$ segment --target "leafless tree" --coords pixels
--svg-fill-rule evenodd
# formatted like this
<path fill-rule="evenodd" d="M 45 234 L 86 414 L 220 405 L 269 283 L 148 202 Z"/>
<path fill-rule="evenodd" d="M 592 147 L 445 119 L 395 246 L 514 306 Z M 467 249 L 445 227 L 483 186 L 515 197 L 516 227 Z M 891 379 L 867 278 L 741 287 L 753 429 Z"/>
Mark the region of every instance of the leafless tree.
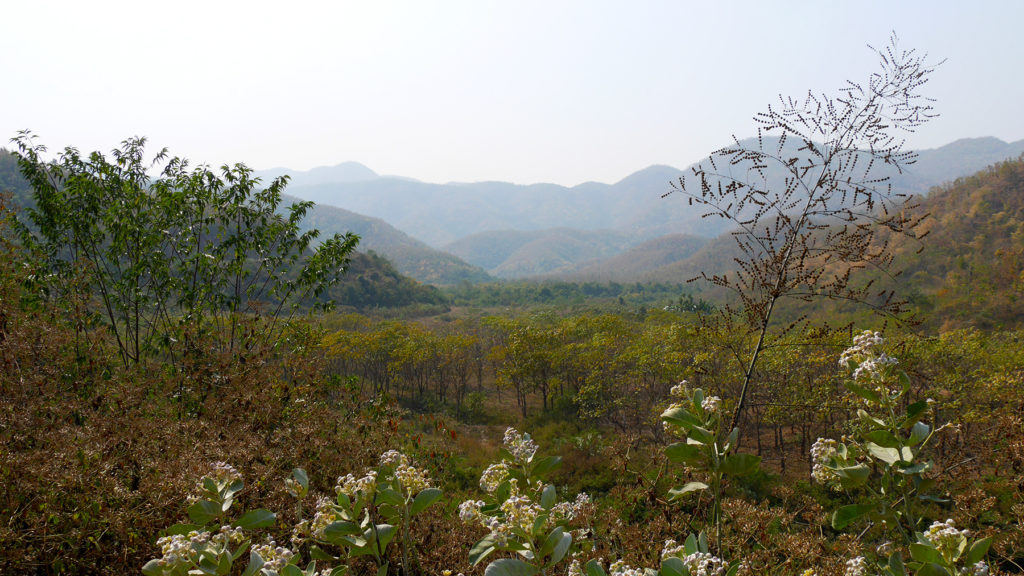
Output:
<path fill-rule="evenodd" d="M 897 317 L 906 307 L 891 290 L 874 288 L 872 280 L 857 282 L 859 269 L 872 268 L 894 277 L 891 238 L 899 235 L 919 240 L 918 227 L 924 215 L 914 215 L 915 201 L 903 194 L 894 193 L 889 176 L 916 162 L 916 153 L 904 150 L 904 135 L 936 116 L 929 99 L 919 93 L 936 67 L 913 50 L 900 50 L 894 33 L 885 49 L 875 49 L 882 67 L 864 83 L 850 82 L 835 95 L 809 93 L 802 99 L 779 97 L 779 103 L 754 117 L 759 128 L 756 143 L 747 145 L 734 138 L 734 144 L 716 151 L 673 184 L 668 194 L 683 194 L 707 216 L 727 219 L 736 229 L 732 232 L 738 251 L 733 272 L 699 276 L 736 294 L 737 303 L 723 308 L 719 319 L 744 324 L 757 339 L 750 353 L 737 358 L 743 363 L 744 379 L 730 427 L 738 425 L 759 357 L 769 343 L 772 315 L 781 299 L 808 300 L 822 298 L 860 302 L 883 314 Z M 778 331 L 783 333 L 800 323 L 800 319 Z"/>

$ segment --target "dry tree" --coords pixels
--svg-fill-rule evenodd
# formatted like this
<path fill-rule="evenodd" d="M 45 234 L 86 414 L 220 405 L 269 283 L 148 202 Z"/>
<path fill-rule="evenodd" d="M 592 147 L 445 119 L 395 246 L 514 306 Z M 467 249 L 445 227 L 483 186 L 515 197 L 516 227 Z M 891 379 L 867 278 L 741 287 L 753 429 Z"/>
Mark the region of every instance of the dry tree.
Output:
<path fill-rule="evenodd" d="M 729 221 L 738 252 L 732 272 L 697 276 L 736 294 L 736 303 L 722 308 L 717 319 L 731 326 L 739 323 L 757 338 L 749 355 L 740 355 L 744 379 L 729 429 L 738 425 L 758 359 L 767 346 L 773 313 L 781 299 L 813 300 L 820 298 L 859 302 L 886 316 L 895 317 L 906 311 L 906 302 L 898 299 L 891 289 L 876 289 L 872 280 L 856 283 L 857 271 L 868 267 L 894 278 L 891 238 L 902 235 L 920 241 L 919 226 L 924 216 L 914 214 L 915 200 L 893 190 L 889 176 L 916 162 L 916 153 L 904 150 L 904 135 L 936 116 L 930 99 L 919 94 L 938 64 L 930 64 L 913 50 L 900 50 L 894 33 L 885 49 L 875 49 L 882 67 L 864 83 L 849 82 L 834 96 L 810 93 L 800 99 L 779 96 L 779 103 L 756 115 L 758 137 L 748 145 L 733 137 L 733 144 L 716 151 L 673 184 L 668 194 L 685 194 L 690 205 L 704 210 L 703 217 L 718 217 Z M 773 337 L 778 338 L 806 319 L 802 318 L 782 327 Z"/>

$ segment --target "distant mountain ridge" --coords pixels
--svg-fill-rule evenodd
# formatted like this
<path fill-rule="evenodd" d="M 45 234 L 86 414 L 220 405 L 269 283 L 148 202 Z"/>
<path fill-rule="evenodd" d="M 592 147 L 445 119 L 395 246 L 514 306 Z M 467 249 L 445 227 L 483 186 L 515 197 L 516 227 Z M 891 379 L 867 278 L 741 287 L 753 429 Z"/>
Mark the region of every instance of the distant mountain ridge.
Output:
<path fill-rule="evenodd" d="M 345 163 L 337 166 L 292 173 L 289 194 L 379 219 L 439 250 L 444 250 L 493 275 L 506 278 L 541 276 L 578 277 L 582 274 L 610 275 L 600 271 L 600 259 L 617 257 L 646 242 L 665 236 L 682 234 L 712 238 L 729 230 L 729 222 L 705 217 L 680 194 L 662 198 L 673 182 L 689 171 L 658 164 L 636 172 L 613 184 L 588 182 L 571 187 L 543 183 L 527 185 L 498 182 L 432 184 L 391 176 L 381 176 L 359 163 Z M 993 137 L 961 139 L 936 149 L 918 151 L 918 161 L 901 172 L 890 171 L 894 192 L 924 195 L 932 187 L 975 172 L 991 164 L 1024 154 L 1024 139 L 1010 144 Z M 423 281 L 437 282 L 417 273 L 385 248 L 380 252 L 395 260 L 397 268 Z M 654 262 L 635 252 L 630 261 Z M 260 174 L 270 178 L 274 171 L 264 171 Z M 754 139 L 742 141 L 749 146 Z"/>

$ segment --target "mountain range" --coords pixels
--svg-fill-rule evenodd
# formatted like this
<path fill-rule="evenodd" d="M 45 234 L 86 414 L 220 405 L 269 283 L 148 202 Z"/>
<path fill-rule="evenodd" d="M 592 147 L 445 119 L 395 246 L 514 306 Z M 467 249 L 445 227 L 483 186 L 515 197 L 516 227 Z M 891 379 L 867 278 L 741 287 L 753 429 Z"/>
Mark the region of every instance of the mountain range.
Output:
<path fill-rule="evenodd" d="M 301 172 L 281 168 L 258 172 L 265 179 L 287 174 L 290 178 L 288 194 L 318 203 L 308 222 L 326 233 L 353 231 L 362 235 L 361 249 L 374 251 L 392 260 L 399 271 L 424 282 L 442 285 L 485 280 L 492 276 L 503 278 L 550 277 L 578 280 L 626 281 L 675 277 L 697 268 L 704 258 L 718 259 L 722 254 L 711 240 L 728 231 L 727 221 L 704 217 L 680 195 L 663 196 L 686 170 L 657 164 L 640 170 L 613 184 L 590 182 L 571 187 L 548 184 L 520 185 L 502 182 L 432 184 L 394 176 L 381 176 L 359 163 L 350 162 Z M 998 161 L 1024 155 L 1024 140 L 1009 143 L 990 137 L 959 140 L 938 148 L 918 151 L 918 161 L 901 173 L 889 172 L 894 192 L 925 195 L 931 187 L 971 174 Z M 781 174 L 768 174 L 769 182 L 781 179 Z"/>

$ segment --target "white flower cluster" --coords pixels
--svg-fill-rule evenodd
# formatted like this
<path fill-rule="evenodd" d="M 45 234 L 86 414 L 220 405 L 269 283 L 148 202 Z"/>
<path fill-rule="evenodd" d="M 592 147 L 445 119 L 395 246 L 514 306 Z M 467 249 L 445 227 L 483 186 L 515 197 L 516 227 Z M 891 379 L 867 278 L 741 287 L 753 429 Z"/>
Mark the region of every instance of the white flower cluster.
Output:
<path fill-rule="evenodd" d="M 708 396 L 702 401 L 701 406 L 703 410 L 707 413 L 713 413 L 717 411 L 719 407 L 720 403 L 720 398 L 716 396 Z"/>
<path fill-rule="evenodd" d="M 407 456 L 395 450 L 390 450 L 381 455 L 380 461 L 381 466 L 389 467 L 394 469 L 395 477 L 406 493 L 411 495 L 416 494 L 429 487 L 429 479 L 425 470 L 413 467 Z"/>
<path fill-rule="evenodd" d="M 664 543 L 661 555 L 661 560 L 664 560 L 669 557 L 678 556 L 685 551 L 685 545 L 677 543 L 674 539 L 667 539 Z"/>
<path fill-rule="evenodd" d="M 810 453 L 813 466 L 811 474 L 813 479 L 821 484 L 825 484 L 839 479 L 838 474 L 833 470 L 826 467 L 830 459 L 837 455 L 838 442 L 836 440 L 827 438 L 818 438 L 812 446 Z"/>
<path fill-rule="evenodd" d="M 867 572 L 868 567 L 866 559 L 862 556 L 858 556 L 847 561 L 844 576 L 865 576 Z"/>
<path fill-rule="evenodd" d="M 721 576 L 726 573 L 728 566 L 723 560 L 708 553 L 698 552 L 691 554 L 685 554 L 685 544 L 679 544 L 674 540 L 670 539 L 665 541 L 661 554 L 661 560 L 671 557 L 676 557 L 682 560 L 687 569 L 692 576 Z"/>
<path fill-rule="evenodd" d="M 242 476 L 234 467 L 227 463 L 222 461 L 213 463 L 213 468 L 211 472 L 199 479 L 196 485 L 196 490 L 198 494 L 205 494 L 207 490 L 203 483 L 208 479 L 212 480 L 217 487 L 221 490 L 237 482 L 242 480 Z M 202 497 L 194 494 L 189 497 L 191 503 Z"/>
<path fill-rule="evenodd" d="M 275 541 L 271 540 L 267 544 L 254 546 L 252 551 L 264 560 L 263 569 L 269 571 L 280 572 L 291 560 L 295 553 L 285 547 L 277 546 Z"/>
<path fill-rule="evenodd" d="M 555 522 L 560 521 L 571 521 L 583 514 L 592 501 L 587 493 L 580 493 L 573 502 L 560 502 L 554 505 L 551 510 L 551 521 Z"/>
<path fill-rule="evenodd" d="M 484 501 L 476 500 L 468 500 L 461 503 L 459 507 L 459 516 L 462 521 L 466 523 L 475 523 L 483 520 L 484 516 L 480 511 L 481 507 L 485 505 Z"/>
<path fill-rule="evenodd" d="M 513 528 L 517 528 L 527 533 L 532 532 L 534 524 L 538 516 L 543 512 L 543 508 L 531 500 L 528 496 L 520 495 L 517 486 L 517 482 L 513 479 L 511 482 L 511 493 L 509 497 L 505 502 L 501 504 L 500 508 L 505 518 L 505 523 Z"/>
<path fill-rule="evenodd" d="M 877 347 L 883 345 L 884 341 L 879 332 L 865 331 L 854 338 L 854 345 L 844 351 L 839 359 L 839 365 L 844 368 L 849 368 L 851 364 L 855 366 L 851 377 L 856 381 L 872 382 L 875 392 L 887 398 L 899 392 L 889 388 L 883 381 L 882 374 L 884 368 L 898 364 L 897 359 L 884 353 L 878 352 Z"/>
<path fill-rule="evenodd" d="M 509 427 L 505 432 L 504 437 L 504 444 L 506 449 L 510 452 L 517 463 L 524 464 L 529 463 L 532 459 L 537 451 L 538 447 L 529 434 L 521 434 L 513 428 Z"/>
<path fill-rule="evenodd" d="M 944 522 L 934 522 L 925 533 L 924 536 L 944 557 L 950 558 L 957 552 L 961 543 L 968 535 L 968 531 L 956 529 L 952 519 L 948 519 Z"/>
<path fill-rule="evenodd" d="M 573 559 L 568 568 L 567 572 L 567 576 L 585 576 L 584 571 L 580 562 L 578 559 Z"/>
<path fill-rule="evenodd" d="M 687 568 L 691 576 L 721 576 L 725 574 L 728 567 L 723 560 L 708 553 L 696 552 L 682 558 L 684 564 Z"/>
<path fill-rule="evenodd" d="M 157 540 L 157 544 L 161 550 L 162 556 L 158 561 L 160 565 L 172 569 L 178 566 L 186 566 L 191 563 L 191 559 L 193 552 L 192 543 L 191 539 L 187 536 L 179 534 L 162 537 Z"/>
<path fill-rule="evenodd" d="M 688 385 L 688 381 L 683 380 L 670 389 L 670 397 L 679 400 L 687 400 L 690 396 Z"/>
<path fill-rule="evenodd" d="M 197 562 L 201 553 L 211 549 L 215 553 L 227 550 L 229 545 L 241 543 L 245 539 L 244 530 L 240 527 L 223 526 L 216 534 L 206 531 L 191 531 L 186 535 L 178 534 L 159 538 L 157 544 L 161 549 L 162 557 L 157 561 L 163 566 L 172 570 L 177 567 L 183 567 L 188 568 Z"/>
<path fill-rule="evenodd" d="M 359 495 L 366 496 L 372 494 L 376 487 L 377 471 L 369 470 L 362 478 L 357 478 L 350 474 L 338 478 L 335 487 L 335 491 L 338 495 L 343 493 L 351 499 L 356 499 Z"/>
<path fill-rule="evenodd" d="M 309 532 L 314 538 L 323 539 L 325 529 L 332 523 L 344 520 L 336 506 L 327 497 L 322 497 L 317 500 L 316 511 L 309 525 Z"/>
<path fill-rule="evenodd" d="M 480 486 L 487 493 L 492 494 L 497 490 L 498 486 L 509 477 L 509 473 L 507 465 L 504 460 L 491 464 L 481 473 Z"/>
<path fill-rule="evenodd" d="M 636 568 L 628 565 L 622 560 L 617 560 L 610 565 L 609 570 L 609 576 L 644 576 L 644 570 L 640 568 Z"/>

